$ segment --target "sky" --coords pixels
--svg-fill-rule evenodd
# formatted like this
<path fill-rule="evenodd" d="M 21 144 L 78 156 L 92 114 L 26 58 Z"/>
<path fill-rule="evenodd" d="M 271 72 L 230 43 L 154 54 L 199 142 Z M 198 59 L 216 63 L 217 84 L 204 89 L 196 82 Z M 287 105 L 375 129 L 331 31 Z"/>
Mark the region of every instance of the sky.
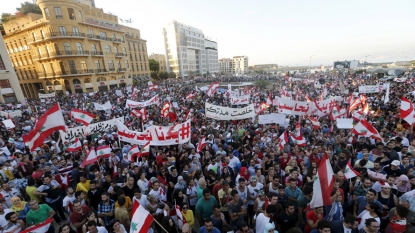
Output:
<path fill-rule="evenodd" d="M 346 1 L 310 0 L 283 1 L 279 0 L 210 0 L 206 1 L 198 0 L 164 0 L 150 1 L 128 0 L 95 0 L 96 7 L 103 8 L 106 13 L 110 12 L 122 19 L 132 19 L 132 26 L 140 30 L 142 38 L 146 40 L 149 54 L 156 53 L 165 54 L 162 30 L 170 21 L 175 20 L 202 30 L 206 36 L 217 41 L 219 58 L 227 58 L 244 55 L 249 57 L 249 65 L 260 64 L 277 64 L 281 66 L 308 66 L 311 60 L 311 65 L 332 65 L 335 60 L 358 60 L 372 62 L 415 60 L 415 4 L 414 0 L 397 0 L 393 1 L 381 0 L 350 0 Z M 12 0 L 8 5 L 2 4 L 1 12 L 13 13 L 23 0 Z"/>

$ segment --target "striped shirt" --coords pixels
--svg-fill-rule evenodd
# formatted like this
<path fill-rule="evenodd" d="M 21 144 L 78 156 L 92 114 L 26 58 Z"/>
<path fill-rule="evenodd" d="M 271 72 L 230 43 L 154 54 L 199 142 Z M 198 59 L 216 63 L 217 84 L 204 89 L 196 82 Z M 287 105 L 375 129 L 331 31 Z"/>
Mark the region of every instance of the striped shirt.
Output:
<path fill-rule="evenodd" d="M 72 164 L 70 164 L 65 167 L 60 167 L 58 171 L 58 174 L 65 176 L 69 175 L 71 182 L 72 180 L 72 173 L 71 175 L 73 167 Z"/>

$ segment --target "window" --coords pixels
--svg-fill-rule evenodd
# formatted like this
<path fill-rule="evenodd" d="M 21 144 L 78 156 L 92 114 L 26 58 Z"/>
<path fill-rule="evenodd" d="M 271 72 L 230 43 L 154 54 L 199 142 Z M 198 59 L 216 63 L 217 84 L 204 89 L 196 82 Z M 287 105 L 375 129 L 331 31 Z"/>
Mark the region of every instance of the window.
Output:
<path fill-rule="evenodd" d="M 5 65 L 1 56 L 1 53 L 0 55 L 0 70 L 6 70 Z"/>
<path fill-rule="evenodd" d="M 147 71 L 147 64 L 145 64 L 145 71 Z"/>
<path fill-rule="evenodd" d="M 66 9 L 68 10 L 68 13 L 70 20 L 76 20 L 75 13 L 73 9 L 71 8 Z"/>
<path fill-rule="evenodd" d="M 127 51 L 125 47 L 123 49 L 124 56 L 127 56 Z"/>
<path fill-rule="evenodd" d="M 123 36 L 121 36 L 121 41 L 124 42 L 125 42 L 125 37 Z"/>
<path fill-rule="evenodd" d="M 81 19 L 83 19 L 83 15 L 81 11 L 78 11 L 79 17 Z"/>
<path fill-rule="evenodd" d="M 87 66 L 86 61 L 80 61 L 81 64 L 81 68 L 83 72 L 87 73 Z"/>
<path fill-rule="evenodd" d="M 50 13 L 48 9 L 49 8 L 44 8 L 44 11 L 45 17 L 48 21 L 50 18 Z"/>
<path fill-rule="evenodd" d="M 92 44 L 92 51 L 95 55 L 97 52 L 95 44 Z"/>
<path fill-rule="evenodd" d="M 121 64 L 119 59 L 117 62 L 117 68 L 120 69 L 121 69 Z"/>
<path fill-rule="evenodd" d="M 128 60 L 125 60 L 125 64 L 126 68 L 129 68 L 129 64 Z"/>
<path fill-rule="evenodd" d="M 139 71 L 139 68 L 137 63 L 136 66 L 137 71 Z"/>
<path fill-rule="evenodd" d="M 141 55 L 139 55 L 139 57 L 140 63 L 142 60 L 141 59 Z"/>
<path fill-rule="evenodd" d="M 3 88 L 11 88 L 11 86 L 9 80 L 0 80 L 0 87 Z"/>
<path fill-rule="evenodd" d="M 96 69 L 100 70 L 100 63 L 98 59 L 97 61 L 96 59 L 95 64 Z"/>
<path fill-rule="evenodd" d="M 116 48 L 114 45 L 114 53 L 116 53 L 117 55 L 118 51 L 117 46 Z"/>
<path fill-rule="evenodd" d="M 57 19 L 63 19 L 62 12 L 61 13 L 61 8 L 59 7 L 54 7 L 55 13 Z"/>
<path fill-rule="evenodd" d="M 66 27 L 64 26 L 59 26 L 59 29 L 61 36 L 66 36 Z"/>
<path fill-rule="evenodd" d="M 69 43 L 65 42 L 64 44 L 64 48 L 67 55 L 70 54 L 71 54 L 71 48 Z"/>
<path fill-rule="evenodd" d="M 74 60 L 69 60 L 68 63 L 70 70 L 72 74 L 76 74 L 76 68 Z"/>
<path fill-rule="evenodd" d="M 112 34 L 112 41 L 116 41 L 116 35 L 114 34 Z"/>
<path fill-rule="evenodd" d="M 100 38 L 104 40 L 106 40 L 107 36 L 106 38 L 106 33 L 104 32 L 100 32 Z"/>
<path fill-rule="evenodd" d="M 132 71 L 134 71 L 134 65 L 132 63 Z"/>
<path fill-rule="evenodd" d="M 91 38 L 95 37 L 93 35 L 93 31 L 89 29 L 88 32 L 90 38 Z"/>
<path fill-rule="evenodd" d="M 82 44 L 78 42 L 76 44 L 76 49 L 77 47 L 78 54 L 83 54 L 83 51 Z"/>
<path fill-rule="evenodd" d="M 115 69 L 113 60 L 108 60 L 108 66 L 110 71 L 114 71 Z"/>
<path fill-rule="evenodd" d="M 107 53 L 111 53 L 111 49 L 109 45 L 106 45 L 105 48 L 105 52 Z"/>
<path fill-rule="evenodd" d="M 74 36 L 80 36 L 79 31 L 80 30 L 76 27 L 73 27 L 73 32 Z"/>

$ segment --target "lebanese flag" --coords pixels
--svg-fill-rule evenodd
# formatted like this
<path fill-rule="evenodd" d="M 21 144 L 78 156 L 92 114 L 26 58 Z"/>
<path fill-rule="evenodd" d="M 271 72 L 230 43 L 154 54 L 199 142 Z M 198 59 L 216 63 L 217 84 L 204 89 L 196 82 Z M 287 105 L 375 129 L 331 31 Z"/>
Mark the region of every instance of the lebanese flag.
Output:
<path fill-rule="evenodd" d="M 199 153 L 206 145 L 206 143 L 207 145 L 206 140 L 204 136 L 197 145 L 197 153 Z"/>
<path fill-rule="evenodd" d="M 168 115 L 171 121 L 171 122 L 175 122 L 177 118 L 177 115 L 175 110 L 171 101 L 170 100 L 169 109 Z"/>
<path fill-rule="evenodd" d="M 402 220 L 398 220 L 396 214 L 391 220 L 389 224 L 390 226 L 394 231 L 395 232 L 406 232 L 406 228 L 407 222 L 405 218 Z"/>
<path fill-rule="evenodd" d="M 40 117 L 35 126 L 29 133 L 23 136 L 24 143 L 29 146 L 31 153 L 38 147 L 42 145 L 47 137 L 51 135 L 54 132 L 60 130 L 66 132 L 65 121 L 63 117 L 62 112 L 58 103 L 57 103 L 48 110 Z"/>
<path fill-rule="evenodd" d="M 216 89 L 219 87 L 219 83 L 217 82 L 215 82 L 211 84 L 207 90 L 206 93 L 208 97 L 213 97 L 216 92 Z"/>
<path fill-rule="evenodd" d="M 183 216 L 180 210 L 180 206 L 179 205 L 175 205 L 175 207 L 177 219 L 178 224 L 180 228 L 181 229 L 186 222 L 186 220 Z"/>
<path fill-rule="evenodd" d="M 187 100 L 191 99 L 195 97 L 195 94 L 194 93 L 190 93 L 186 95 L 186 100 Z"/>
<path fill-rule="evenodd" d="M 270 105 L 264 102 L 263 102 L 258 106 L 259 107 L 255 109 L 257 115 L 261 114 L 263 111 L 270 107 Z"/>
<path fill-rule="evenodd" d="M 362 104 L 365 104 L 367 101 L 367 97 L 363 94 L 360 95 L 360 100 Z"/>
<path fill-rule="evenodd" d="M 84 168 L 86 165 L 96 162 L 98 159 L 97 155 L 93 147 L 91 147 L 89 151 L 89 153 L 83 161 L 80 166 L 82 168 Z"/>
<path fill-rule="evenodd" d="M 335 103 L 335 105 L 331 108 L 330 115 L 330 120 L 332 121 L 336 121 L 334 120 L 340 117 L 340 109 L 337 103 Z"/>
<path fill-rule="evenodd" d="M 81 150 L 82 149 L 82 145 L 79 139 L 80 138 L 76 138 L 74 143 L 68 147 L 67 147 L 65 151 L 73 152 L 79 150 Z"/>
<path fill-rule="evenodd" d="M 135 109 L 136 110 L 131 111 L 131 113 L 134 117 L 139 118 L 141 117 L 141 112 Z"/>
<path fill-rule="evenodd" d="M 344 174 L 347 179 L 351 179 L 352 178 L 360 175 L 360 173 L 353 169 L 352 164 L 351 166 L 351 161 L 350 158 L 346 166 Z"/>
<path fill-rule="evenodd" d="M 329 133 L 333 132 L 333 125 L 332 123 L 329 129 L 328 128 L 328 133 Z"/>
<path fill-rule="evenodd" d="M 29 227 L 22 231 L 19 232 L 21 233 L 43 233 L 48 232 L 49 227 L 53 220 L 53 218 L 47 218 L 45 221 L 36 225 Z"/>
<path fill-rule="evenodd" d="M 131 224 L 129 233 L 145 233 L 149 232 L 150 227 L 153 221 L 153 216 L 141 205 L 140 204 L 137 199 L 135 199 L 133 204 L 133 208 L 132 210 L 133 216 L 131 220 Z"/>
<path fill-rule="evenodd" d="M 271 106 L 273 102 L 272 100 L 271 93 L 270 94 L 269 92 L 268 97 L 266 101 L 267 104 Z"/>
<path fill-rule="evenodd" d="M 358 122 L 364 119 L 363 113 L 360 111 L 358 111 L 354 113 L 352 117 L 354 120 Z"/>
<path fill-rule="evenodd" d="M 109 145 L 104 145 L 106 146 L 100 146 L 95 149 L 97 150 L 96 153 L 98 158 L 103 158 L 110 157 L 112 149 L 111 151 L 111 149 Z"/>
<path fill-rule="evenodd" d="M 360 98 L 356 98 L 350 105 L 349 110 L 349 112 L 353 111 L 355 109 L 361 104 L 361 100 Z"/>
<path fill-rule="evenodd" d="M 158 88 L 158 85 L 154 84 L 155 85 L 150 85 L 148 88 L 149 91 L 158 90 L 159 86 Z"/>
<path fill-rule="evenodd" d="M 288 143 L 288 136 L 287 131 L 284 131 L 283 135 L 282 133 L 281 136 L 278 138 L 277 143 L 278 141 L 278 145 L 281 151 L 283 149 L 285 144 Z"/>
<path fill-rule="evenodd" d="M 57 174 L 59 175 L 56 175 L 55 180 L 61 185 L 63 190 L 67 190 L 65 189 L 71 185 L 70 177 L 69 174 L 65 175 L 61 174 Z"/>
<path fill-rule="evenodd" d="M 356 135 L 359 135 L 367 137 L 371 137 L 377 140 L 383 141 L 377 130 L 368 122 L 364 119 L 362 119 L 359 123 L 355 125 L 351 132 L 352 133 Z"/>
<path fill-rule="evenodd" d="M 117 177 L 119 173 L 118 172 L 118 168 L 115 164 L 115 162 L 112 167 L 113 170 L 112 177 Z"/>
<path fill-rule="evenodd" d="M 73 117 L 76 123 L 77 122 L 84 124 L 82 125 L 88 126 L 90 123 L 95 117 L 95 115 L 88 112 L 77 109 L 72 109 L 70 113 L 70 117 Z"/>
<path fill-rule="evenodd" d="M 327 190 L 332 190 L 335 180 L 333 171 L 328 156 L 325 152 L 320 162 L 317 172 L 316 176 L 313 183 L 313 194 L 312 199 L 309 205 L 304 211 L 309 208 L 313 209 L 317 207 L 326 206 L 332 204 L 330 198 L 330 192 Z"/>
<path fill-rule="evenodd" d="M 366 115 L 370 114 L 369 113 L 369 106 L 367 102 L 366 102 L 363 107 L 363 113 Z"/>
<path fill-rule="evenodd" d="M 150 154 L 150 141 L 149 141 L 141 148 L 140 152 L 140 156 L 146 156 Z"/>
<path fill-rule="evenodd" d="M 317 119 L 312 117 L 308 115 L 306 115 L 307 117 L 311 122 L 313 126 L 314 130 L 318 130 L 320 127 L 320 123 Z"/>
<path fill-rule="evenodd" d="M 141 108 L 143 109 L 140 109 L 139 113 L 140 111 L 141 115 L 142 120 L 147 120 L 148 119 L 147 115 L 146 108 Z"/>
<path fill-rule="evenodd" d="M 306 146 L 306 141 L 302 134 L 302 131 L 300 122 L 299 121 L 296 125 L 295 130 L 294 132 L 290 133 L 290 135 L 292 138 L 294 142 L 294 144 L 301 146 Z"/>
<path fill-rule="evenodd" d="M 128 154 L 128 161 L 133 161 L 134 163 L 134 157 L 138 156 L 140 155 L 140 151 L 137 145 L 133 145 L 130 149 L 127 154 Z"/>
<path fill-rule="evenodd" d="M 415 121 L 414 114 L 414 107 L 411 101 L 407 99 L 408 98 L 402 96 L 401 101 L 400 114 L 401 118 L 405 120 L 408 124 L 412 125 Z"/>

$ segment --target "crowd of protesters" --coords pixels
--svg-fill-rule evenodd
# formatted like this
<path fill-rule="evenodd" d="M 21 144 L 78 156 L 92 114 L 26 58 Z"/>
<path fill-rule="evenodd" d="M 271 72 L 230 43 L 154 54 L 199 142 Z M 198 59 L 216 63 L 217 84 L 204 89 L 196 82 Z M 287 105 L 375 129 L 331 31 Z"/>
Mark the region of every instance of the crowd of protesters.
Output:
<path fill-rule="evenodd" d="M 389 101 L 384 102 L 385 90 L 378 93 L 366 94 L 371 113 L 365 118 L 380 132 L 383 142 L 354 135 L 345 129 L 338 129 L 329 116 L 319 117 L 321 126 L 317 131 L 307 119 L 287 115 L 290 121 L 287 128 L 277 124 L 260 125 L 257 119 L 220 121 L 204 117 L 205 102 L 232 107 L 225 93 L 217 93 L 211 98 L 198 88 L 198 83 L 255 81 L 262 79 L 270 80 L 268 88 L 251 88 L 251 104 L 265 102 L 269 95 L 273 98 L 281 95 L 282 89 L 299 101 L 319 99 L 323 89 L 327 89 L 327 96 L 342 96 L 345 100 L 337 102 L 341 108 L 347 107 L 348 94 L 343 94 L 338 83 L 343 81 L 349 93 L 357 92 L 359 85 L 374 85 L 380 82 L 377 77 L 352 74 L 343 75 L 318 73 L 301 76 L 302 82 L 282 76 L 195 78 L 187 82 L 172 80 L 158 83 L 158 90 L 148 91 L 148 83 L 138 83 L 133 87 L 140 92 L 134 97 L 125 87 L 117 89 L 122 91 L 122 96 L 116 94 L 116 89 L 89 94 L 60 95 L 42 100 L 28 100 L 21 104 L 2 104 L 2 110 L 8 112 L 22 110 L 22 117 L 11 117 L 16 127 L 9 129 L 2 125 L 0 131 L 0 183 L 0 226 L 3 233 L 17 233 L 28 227 L 41 223 L 50 217 L 61 226 L 57 230 L 52 223 L 48 232 L 83 233 L 130 232 L 133 204 L 136 200 L 156 219 L 149 231 L 186 233 L 195 232 L 285 233 L 346 232 L 372 233 L 381 232 L 414 232 L 415 216 L 415 177 L 414 167 L 415 139 L 412 126 L 400 118 L 401 97 L 405 95 L 413 102 L 413 73 L 408 74 L 408 82 L 403 85 L 392 81 L 390 85 Z M 65 150 L 71 143 L 64 143 L 58 131 L 54 133 L 34 153 L 23 143 L 22 136 L 33 130 L 36 120 L 50 107 L 59 101 L 68 128 L 83 126 L 69 117 L 70 109 L 77 108 L 96 114 L 93 123 L 123 117 L 126 127 L 139 132 L 152 125 L 171 125 L 170 119 L 161 115 L 162 104 L 146 107 L 148 119 L 135 118 L 125 106 L 126 99 L 143 102 L 156 94 L 164 102 L 169 96 L 177 105 L 177 122 L 183 122 L 187 111 L 191 109 L 192 137 L 188 144 L 167 146 L 151 146 L 150 154 L 129 162 L 127 153 L 132 145 L 119 140 L 116 129 L 90 135 L 79 135 L 84 149 L 71 153 Z M 323 153 L 328 154 L 335 176 L 333 189 L 324 191 L 330 193 L 332 204 L 308 210 L 307 206 L 313 197 L 313 185 Z M 79 167 L 85 157 L 84 150 L 98 145 L 111 145 L 111 156 L 83 168 Z M 278 139 L 283 132 L 292 130 L 299 120 L 308 146 L 298 146 L 292 139 L 280 149 Z M 348 160 L 360 174 L 352 179 L 346 179 L 344 175 Z M 114 109 L 106 111 L 95 111 L 93 102 L 104 103 L 109 100 Z M 208 144 L 198 152 L 197 146 L 203 136 Z M 272 106 L 263 114 L 278 113 L 278 106 Z M 192 92 L 197 94 L 194 98 L 186 100 L 185 96 Z M 180 209 L 183 221 L 176 215 L 176 204 Z"/>

